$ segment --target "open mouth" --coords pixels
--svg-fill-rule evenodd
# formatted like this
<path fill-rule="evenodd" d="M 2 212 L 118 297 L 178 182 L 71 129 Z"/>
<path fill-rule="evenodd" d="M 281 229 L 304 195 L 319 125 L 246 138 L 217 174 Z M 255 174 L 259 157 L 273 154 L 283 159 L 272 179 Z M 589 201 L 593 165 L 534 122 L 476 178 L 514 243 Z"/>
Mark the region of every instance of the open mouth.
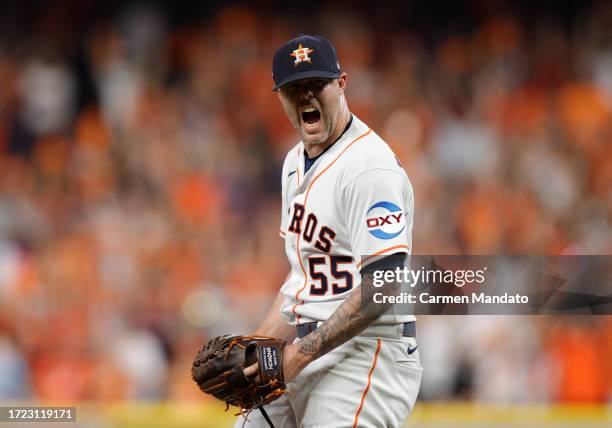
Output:
<path fill-rule="evenodd" d="M 321 117 L 320 111 L 315 107 L 307 107 L 301 114 L 302 119 L 305 124 L 312 126 L 316 125 L 319 121 Z"/>

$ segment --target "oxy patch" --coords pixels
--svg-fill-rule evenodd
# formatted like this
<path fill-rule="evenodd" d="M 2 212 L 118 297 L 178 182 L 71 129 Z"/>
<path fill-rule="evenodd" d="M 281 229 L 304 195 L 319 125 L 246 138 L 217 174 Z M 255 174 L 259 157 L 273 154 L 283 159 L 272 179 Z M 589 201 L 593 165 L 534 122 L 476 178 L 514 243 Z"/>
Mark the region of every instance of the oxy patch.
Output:
<path fill-rule="evenodd" d="M 392 202 L 386 201 L 380 201 L 371 206 L 366 213 L 366 226 L 370 234 L 379 239 L 387 240 L 397 237 L 404 229 L 406 225 L 405 216 L 400 207 Z"/>

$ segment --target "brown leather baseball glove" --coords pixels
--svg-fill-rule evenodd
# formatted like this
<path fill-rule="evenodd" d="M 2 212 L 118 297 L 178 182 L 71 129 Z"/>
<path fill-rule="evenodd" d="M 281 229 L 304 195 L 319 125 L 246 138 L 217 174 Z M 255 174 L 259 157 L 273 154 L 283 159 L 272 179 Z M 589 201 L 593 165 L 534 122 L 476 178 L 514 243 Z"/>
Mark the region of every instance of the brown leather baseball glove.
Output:
<path fill-rule="evenodd" d="M 282 365 L 285 342 L 279 339 L 267 337 L 226 335 L 211 340 L 197 353 L 192 368 L 192 378 L 203 392 L 211 395 L 227 404 L 239 407 L 242 413 L 250 411 L 256 407 L 272 402 L 286 392 Z M 247 377 L 244 373 L 244 368 L 258 362 L 258 376 Z"/>

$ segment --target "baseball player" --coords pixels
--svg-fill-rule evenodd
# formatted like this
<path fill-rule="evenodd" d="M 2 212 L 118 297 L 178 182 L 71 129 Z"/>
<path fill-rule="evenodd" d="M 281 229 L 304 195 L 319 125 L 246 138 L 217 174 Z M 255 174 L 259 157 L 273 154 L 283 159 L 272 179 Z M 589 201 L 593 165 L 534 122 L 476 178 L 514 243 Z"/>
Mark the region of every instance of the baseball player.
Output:
<path fill-rule="evenodd" d="M 390 148 L 374 131 L 350 112 L 345 96 L 348 75 L 341 70 L 335 50 L 329 41 L 321 37 L 302 35 L 285 43 L 276 51 L 273 61 L 274 89 L 288 118 L 302 140 L 288 152 L 282 171 L 282 217 L 280 234 L 284 239 L 291 270 L 269 314 L 255 334 L 280 338 L 288 341 L 283 357 L 283 367 L 289 392 L 265 407 L 274 427 L 400 427 L 414 407 L 422 374 L 416 342 L 415 318 L 411 315 L 396 315 L 386 307 L 374 304 L 365 294 L 374 270 L 394 269 L 403 265 L 410 252 L 413 209 L 413 193 L 408 177 Z M 253 411 L 246 422 L 247 427 L 269 427 L 261 414 Z M 244 371 L 248 376 L 256 372 L 252 365 Z M 239 417 L 235 427 L 241 427 L 245 421 Z"/>

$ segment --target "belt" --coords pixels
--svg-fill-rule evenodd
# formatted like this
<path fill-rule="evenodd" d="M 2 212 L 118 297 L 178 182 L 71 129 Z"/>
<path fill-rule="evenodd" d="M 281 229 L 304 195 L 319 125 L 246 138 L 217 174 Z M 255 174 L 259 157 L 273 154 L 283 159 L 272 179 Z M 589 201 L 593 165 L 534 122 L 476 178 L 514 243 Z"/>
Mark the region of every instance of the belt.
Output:
<path fill-rule="evenodd" d="M 310 333 L 318 328 L 318 322 L 311 322 L 295 326 L 297 329 L 297 337 L 301 339 Z M 416 322 L 412 321 L 413 322 L 407 322 L 403 324 L 402 336 L 407 337 L 411 337 L 416 338 Z"/>

